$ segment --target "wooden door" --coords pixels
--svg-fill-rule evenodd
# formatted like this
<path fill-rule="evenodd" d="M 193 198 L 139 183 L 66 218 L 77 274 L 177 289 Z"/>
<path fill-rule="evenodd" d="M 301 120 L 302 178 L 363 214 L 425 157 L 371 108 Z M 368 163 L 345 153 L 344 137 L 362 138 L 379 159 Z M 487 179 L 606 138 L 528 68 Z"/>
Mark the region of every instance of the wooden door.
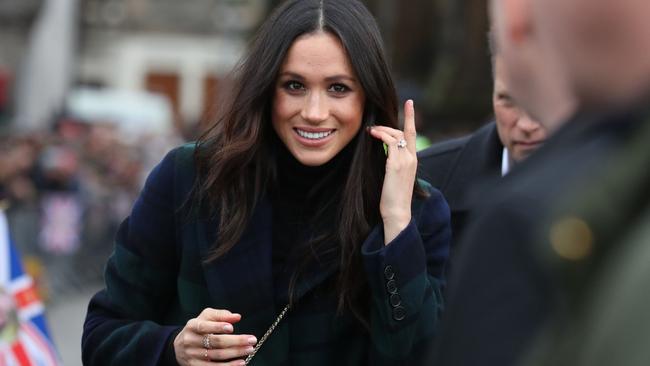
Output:
<path fill-rule="evenodd" d="M 146 77 L 146 90 L 166 96 L 170 101 L 172 109 L 174 126 L 179 133 L 183 133 L 184 129 L 184 125 L 180 113 L 180 79 L 179 75 L 175 73 L 153 72 L 149 72 Z"/>

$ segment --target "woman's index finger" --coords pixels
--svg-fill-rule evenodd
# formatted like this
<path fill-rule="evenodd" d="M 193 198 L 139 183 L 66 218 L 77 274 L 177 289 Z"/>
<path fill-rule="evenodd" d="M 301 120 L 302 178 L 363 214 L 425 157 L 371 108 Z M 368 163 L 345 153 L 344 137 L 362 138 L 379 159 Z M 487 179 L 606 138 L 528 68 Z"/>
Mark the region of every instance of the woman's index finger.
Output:
<path fill-rule="evenodd" d="M 416 145 L 417 133 L 415 123 L 415 115 L 414 104 L 413 100 L 407 100 L 404 106 L 404 133 L 405 139 L 407 143 L 407 147 L 413 151 L 416 149 Z"/>

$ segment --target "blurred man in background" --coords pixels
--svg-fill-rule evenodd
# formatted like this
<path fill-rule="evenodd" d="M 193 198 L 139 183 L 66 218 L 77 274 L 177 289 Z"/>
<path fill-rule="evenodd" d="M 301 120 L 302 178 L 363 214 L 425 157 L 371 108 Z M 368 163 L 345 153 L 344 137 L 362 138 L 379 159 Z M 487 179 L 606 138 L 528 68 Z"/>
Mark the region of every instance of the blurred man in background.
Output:
<path fill-rule="evenodd" d="M 452 225 L 455 244 L 462 236 L 463 230 L 472 206 L 472 190 L 487 181 L 506 175 L 514 165 L 521 162 L 538 148 L 543 143 L 547 136 L 546 128 L 532 118 L 518 106 L 511 94 L 505 78 L 504 62 L 493 43 L 490 35 L 494 81 L 493 94 L 493 106 L 495 121 L 489 123 L 470 135 L 438 143 L 420 152 L 418 157 L 421 176 L 442 192 L 449 203 L 452 215 Z"/>

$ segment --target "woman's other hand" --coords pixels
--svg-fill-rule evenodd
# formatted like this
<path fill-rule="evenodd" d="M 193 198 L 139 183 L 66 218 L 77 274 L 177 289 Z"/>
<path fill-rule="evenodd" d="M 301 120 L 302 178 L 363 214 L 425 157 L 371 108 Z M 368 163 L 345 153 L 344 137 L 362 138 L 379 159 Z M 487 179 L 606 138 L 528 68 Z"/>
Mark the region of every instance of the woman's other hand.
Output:
<path fill-rule="evenodd" d="M 406 228 L 411 219 L 411 204 L 413 191 L 417 170 L 416 134 L 414 104 L 412 100 L 408 100 L 404 107 L 404 131 L 383 126 L 375 126 L 370 129 L 370 134 L 384 143 L 387 147 L 388 156 L 386 164 L 386 171 L 380 203 L 380 211 L 384 226 L 385 245 L 389 243 L 396 238 L 399 233 Z M 406 146 L 402 146 L 405 141 Z"/>
<path fill-rule="evenodd" d="M 227 310 L 219 310 L 206 308 L 199 316 L 188 321 L 186 325 L 174 340 L 174 348 L 177 361 L 181 366 L 193 365 L 222 365 L 237 366 L 244 365 L 243 358 L 252 353 L 257 340 L 253 335 L 238 335 L 232 334 L 234 330 L 233 325 L 241 320 L 241 315 L 233 313 Z"/>

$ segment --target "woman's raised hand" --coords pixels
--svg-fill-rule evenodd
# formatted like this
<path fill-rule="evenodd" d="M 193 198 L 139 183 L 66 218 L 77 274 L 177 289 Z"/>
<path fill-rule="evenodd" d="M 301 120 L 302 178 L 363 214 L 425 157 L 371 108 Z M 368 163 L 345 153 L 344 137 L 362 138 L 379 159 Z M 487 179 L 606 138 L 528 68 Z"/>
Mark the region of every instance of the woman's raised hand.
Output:
<path fill-rule="evenodd" d="M 227 310 L 219 310 L 206 308 L 199 316 L 188 321 L 186 325 L 174 340 L 174 346 L 177 362 L 182 366 L 193 365 L 216 365 L 243 366 L 245 357 L 252 353 L 257 340 L 253 335 L 236 335 L 232 334 L 234 330 L 233 325 L 241 320 L 241 315 L 233 313 Z"/>
<path fill-rule="evenodd" d="M 411 202 L 417 171 L 416 135 L 414 104 L 412 100 L 408 100 L 404 107 L 404 131 L 384 126 L 373 126 L 370 130 L 370 134 L 387 145 L 388 156 L 386 164 L 386 171 L 380 203 L 380 211 L 384 226 L 385 245 L 389 243 L 402 231 L 407 227 L 411 219 Z"/>

